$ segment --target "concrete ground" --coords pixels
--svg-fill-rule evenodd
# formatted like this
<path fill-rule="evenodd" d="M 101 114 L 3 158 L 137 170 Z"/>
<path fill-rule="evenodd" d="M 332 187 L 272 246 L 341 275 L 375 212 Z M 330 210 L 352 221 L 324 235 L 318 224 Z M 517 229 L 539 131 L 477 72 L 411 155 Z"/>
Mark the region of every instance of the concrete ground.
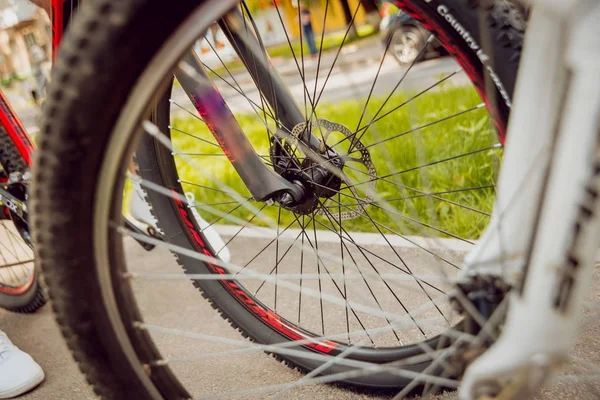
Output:
<path fill-rule="evenodd" d="M 46 306 L 35 315 L 23 315 L 0 311 L 0 326 L 18 346 L 32 355 L 46 371 L 46 380 L 39 388 L 22 397 L 23 400 L 62 399 L 95 399 L 93 392 L 75 365 L 54 321 L 50 307 Z M 138 301 L 148 323 L 235 340 L 242 340 L 241 336 L 224 321 L 217 314 L 187 281 L 146 281 L 133 282 Z M 197 361 L 173 364 L 174 371 L 196 394 L 211 394 L 289 382 L 299 379 L 303 376 L 262 353 L 253 353 L 234 357 L 201 359 Z M 587 307 L 581 336 L 572 353 L 577 360 L 567 374 L 576 373 L 582 375 L 580 358 L 588 363 L 586 369 L 600 362 L 600 321 L 593 307 Z M 209 343 L 184 337 L 155 333 L 153 336 L 164 357 L 200 357 L 204 354 L 226 350 L 227 346 L 220 343 Z M 175 272 L 179 270 L 169 253 L 161 249 L 148 253 L 144 251 L 135 243 L 127 243 L 128 254 L 135 262 L 131 268 L 139 273 Z M 564 376 L 540 396 L 539 400 L 577 399 L 586 400 L 599 399 L 600 387 L 597 382 L 575 381 Z M 290 391 L 281 397 L 291 399 L 374 399 L 380 396 L 325 385 L 319 385 Z M 598 301 L 600 297 L 600 270 L 597 269 L 594 279 L 594 290 L 590 300 Z M 245 244 L 230 249 L 234 256 L 245 249 L 250 244 Z M 267 398 L 266 394 L 255 394 L 243 398 L 258 399 Z M 437 398 L 448 400 L 456 398 L 455 394 L 451 393 Z"/>
<path fill-rule="evenodd" d="M 366 99 L 370 94 L 375 97 L 386 97 L 398 83 L 403 81 L 396 91 L 417 92 L 428 88 L 438 82 L 440 79 L 456 72 L 459 68 L 455 61 L 449 57 L 434 58 L 415 64 L 405 77 L 406 67 L 402 67 L 388 54 L 382 62 L 383 49 L 382 51 L 375 42 L 374 48 L 362 58 L 355 57 L 359 52 L 348 54 L 349 60 L 320 64 L 318 74 L 316 60 L 306 60 L 304 71 L 295 64 L 287 67 L 287 73 L 282 75 L 279 67 L 275 66 L 296 101 L 299 105 L 315 103 L 317 98 L 321 104 L 347 100 Z M 246 70 L 236 73 L 231 78 L 228 74 L 214 80 L 232 112 L 252 113 L 257 106 L 261 104 L 259 92 Z M 186 94 L 180 87 L 176 87 L 171 99 L 188 110 L 193 110 L 193 106 L 189 101 Z M 446 81 L 446 85 L 460 86 L 470 84 L 467 75 L 463 72 L 458 72 Z M 178 106 L 173 106 L 172 112 L 178 111 Z M 254 102 L 253 106 L 248 99 Z M 241 92 L 246 97 L 240 96 Z"/>

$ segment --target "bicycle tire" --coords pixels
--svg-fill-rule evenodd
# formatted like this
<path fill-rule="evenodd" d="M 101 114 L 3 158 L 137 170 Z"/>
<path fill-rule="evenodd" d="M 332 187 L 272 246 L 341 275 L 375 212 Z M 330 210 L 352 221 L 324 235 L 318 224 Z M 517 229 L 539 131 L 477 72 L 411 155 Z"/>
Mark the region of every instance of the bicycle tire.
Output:
<path fill-rule="evenodd" d="M 38 273 L 35 270 L 32 277 L 22 284 L 17 286 L 6 285 L 0 282 L 0 307 L 10 311 L 24 313 L 34 313 L 46 303 L 46 299 L 43 288 L 39 281 Z M 0 126 L 0 159 L 0 164 L 7 176 L 14 172 L 24 173 L 30 169 L 5 129 Z M 24 238 L 19 237 L 28 247 L 31 243 Z M 10 218 L 0 222 L 2 224 L 13 224 L 9 220 Z"/>
<path fill-rule="evenodd" d="M 69 36 L 64 42 L 53 80 L 59 83 L 50 89 L 47 115 L 53 119 L 44 121 L 34 180 L 33 218 L 36 259 L 39 266 L 48 273 L 46 279 L 59 325 L 80 367 L 98 394 L 109 399 L 162 397 L 169 398 L 184 398 L 188 396 L 167 367 L 156 368 L 148 375 L 149 362 L 160 356 L 147 333 L 136 331 L 133 326 L 119 326 L 122 332 L 137 338 L 135 343 L 128 342 L 116 333 L 116 324 L 103 299 L 103 284 L 98 276 L 117 278 L 120 270 L 111 271 L 108 277 L 100 272 L 101 268 L 91 251 L 95 246 L 95 236 L 89 227 L 94 226 L 94 211 L 96 184 L 104 159 L 115 121 L 144 68 L 187 16 L 199 7 L 197 1 L 181 1 L 167 9 L 149 0 L 141 0 L 120 4 L 105 0 L 97 0 L 84 7 Z M 497 59 L 510 60 L 496 74 L 503 77 L 504 91 L 512 91 L 523 30 L 497 16 L 494 29 L 508 45 L 498 47 Z M 492 93 L 493 99 L 486 100 L 498 103 L 496 119 L 502 129 L 508 115 L 509 105 L 497 99 L 504 97 L 496 85 L 486 85 L 489 70 L 480 68 L 469 73 L 483 75 L 476 80 L 484 94 L 486 86 Z M 406 382 L 384 372 L 372 381 L 351 381 L 345 382 L 372 387 L 400 387 Z M 118 288 L 113 294 L 117 306 L 130 305 L 128 318 L 138 316 L 128 290 Z M 476 22 L 480 12 L 466 1 L 458 6 L 471 16 L 471 22 Z M 53 209 L 51 200 L 57 196 L 65 199 L 61 210 Z M 286 360 L 305 370 L 315 368 L 294 360 Z M 114 88 L 110 101 L 106 101 L 106 85 Z M 111 257 L 120 258 L 122 250 L 117 244 Z M 462 56 L 478 61 L 477 55 L 470 51 Z M 287 341 L 285 337 L 271 336 L 273 342 Z M 104 118 L 97 119 L 97 109 L 102 109 Z M 456 47 L 464 49 L 467 43 L 455 43 Z M 121 43 L 118 49 L 110 47 L 109 43 Z M 82 97 L 81 92 L 98 94 Z M 120 85 L 114 85 L 114 77 L 118 77 Z M 421 370 L 425 365 L 416 365 L 415 370 Z M 56 240 L 67 237 L 74 239 L 68 241 Z M 242 307 L 230 300 L 232 307 Z M 78 114 L 84 109 L 88 115 Z M 110 48 L 111 57 L 105 57 Z M 432 7 L 424 3 L 420 7 Z M 71 192 L 79 196 L 67 196 Z M 240 320 L 234 326 L 241 327 Z"/>
<path fill-rule="evenodd" d="M 270 328 L 249 312 L 249 308 L 240 305 L 240 300 L 235 298 L 228 290 L 218 290 L 223 286 L 213 281 L 192 281 L 202 294 L 232 327 L 241 331 L 243 335 L 259 343 L 268 343 L 274 334 L 282 334 L 274 329 Z M 521 45 L 523 26 L 514 20 L 504 20 L 503 17 L 514 11 L 507 3 L 497 3 L 490 16 L 491 24 L 489 29 L 499 29 L 491 35 L 500 41 L 493 48 L 497 51 L 492 57 L 498 60 L 511 60 L 499 65 L 498 71 L 511 97 L 515 82 Z M 141 177 L 157 185 L 171 189 L 183 196 L 184 192 L 172 152 L 150 136 L 146 134 L 142 139 L 136 155 Z M 189 229 L 185 221 L 178 212 L 176 202 L 155 191 L 149 190 L 146 195 L 161 228 L 167 237 L 177 237 L 178 233 Z M 169 136 L 169 93 L 158 100 L 153 109 L 153 120 L 165 135 Z M 372 354 L 357 354 L 355 358 L 382 363 L 390 362 L 418 354 L 419 350 L 418 346 L 407 346 L 385 356 L 376 356 Z M 455 15 L 468 17 L 465 23 L 460 19 L 460 24 L 469 28 L 476 25 L 481 9 L 471 6 L 472 2 L 453 3 Z M 205 264 L 191 257 L 179 254 L 174 255 L 186 273 L 193 274 L 212 273 Z M 485 103 L 499 105 L 496 115 L 501 115 L 496 124 L 501 136 L 506 128 L 510 103 L 505 101 L 497 89 L 495 98 Z M 318 368 L 319 363 L 312 364 L 304 360 L 272 354 L 275 358 L 290 367 L 305 372 Z M 375 374 L 364 381 L 357 380 L 344 382 L 353 385 L 372 387 L 401 386 L 396 379 L 386 376 L 392 383 L 387 383 Z M 195 251 L 202 251 L 202 248 L 195 244 L 190 233 L 189 237 L 172 240 L 176 245 Z M 420 11 L 410 8 L 410 1 L 402 2 L 418 21 L 428 24 L 423 14 L 416 14 Z M 472 79 L 485 74 L 481 65 L 474 65 L 475 71 L 469 74 Z M 484 94 L 486 85 L 484 81 L 492 77 L 487 76 L 480 81 L 475 80 L 475 84 Z M 203 235 L 200 227 L 195 227 L 199 235 L 203 236 L 205 242 L 210 242 Z M 455 53 L 462 46 L 457 46 L 450 51 Z M 467 56 L 468 60 L 479 59 Z M 470 31 L 481 32 L 479 28 Z"/>

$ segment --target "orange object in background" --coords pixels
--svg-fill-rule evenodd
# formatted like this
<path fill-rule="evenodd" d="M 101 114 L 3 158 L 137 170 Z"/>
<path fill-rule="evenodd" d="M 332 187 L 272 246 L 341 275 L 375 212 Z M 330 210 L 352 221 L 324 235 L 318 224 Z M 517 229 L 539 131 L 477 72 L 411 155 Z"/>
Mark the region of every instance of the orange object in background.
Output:
<path fill-rule="evenodd" d="M 395 5 L 388 1 L 383 1 L 380 6 L 379 9 L 380 14 L 382 18 L 384 18 L 392 15 L 398 12 L 399 8 L 395 6 Z"/>

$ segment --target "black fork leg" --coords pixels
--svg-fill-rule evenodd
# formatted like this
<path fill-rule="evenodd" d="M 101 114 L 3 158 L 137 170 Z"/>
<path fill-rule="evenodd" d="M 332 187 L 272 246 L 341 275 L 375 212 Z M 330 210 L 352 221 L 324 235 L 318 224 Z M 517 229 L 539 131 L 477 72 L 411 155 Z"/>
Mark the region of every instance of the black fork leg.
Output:
<path fill-rule="evenodd" d="M 286 180 L 265 165 L 255 151 L 223 99 L 214 86 L 208 84 L 210 78 L 195 52 L 190 51 L 184 58 L 175 72 L 176 77 L 194 105 L 202 116 L 218 142 L 256 201 L 277 199 L 284 193 L 289 193 L 296 202 L 304 196 L 303 188 Z M 260 92 L 274 111 L 277 122 L 283 129 L 280 136 L 284 139 L 294 126 L 306 120 L 281 77 L 276 72 L 254 33 L 239 10 L 235 9 L 219 21 L 220 26 L 242 60 Z M 305 151 L 318 151 L 322 142 L 309 130 L 305 130 L 299 139 L 304 144 L 300 146 Z"/>
<path fill-rule="evenodd" d="M 299 200 L 303 195 L 301 188 L 285 179 L 264 164 L 255 151 L 219 92 L 211 83 L 210 79 L 202 63 L 194 52 L 190 51 L 179 64 L 175 71 L 175 76 L 215 137 L 220 146 L 234 167 L 255 200 L 260 201 L 271 199 L 278 199 L 278 196 L 284 193 L 289 193 L 295 200 Z"/>
<path fill-rule="evenodd" d="M 239 10 L 235 9 L 218 22 L 222 30 L 242 61 L 257 87 L 271 107 L 279 124 L 288 132 L 299 123 L 305 122 L 305 118 L 289 90 L 276 71 L 254 33 L 251 26 Z M 321 141 L 309 131 L 304 131 L 302 141 L 313 150 L 317 151 Z"/>

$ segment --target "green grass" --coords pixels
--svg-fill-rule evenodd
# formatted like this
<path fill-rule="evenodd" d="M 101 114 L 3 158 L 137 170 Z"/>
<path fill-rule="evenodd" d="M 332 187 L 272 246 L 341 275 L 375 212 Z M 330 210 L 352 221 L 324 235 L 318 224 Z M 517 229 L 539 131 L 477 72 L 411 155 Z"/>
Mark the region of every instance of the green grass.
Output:
<path fill-rule="evenodd" d="M 8 88 L 10 88 L 14 81 L 15 82 L 20 82 L 26 79 L 27 77 L 26 75 L 18 74 L 17 75 L 16 73 L 9 76 L 3 77 L 0 78 L 0 86 Z"/>
<path fill-rule="evenodd" d="M 485 107 L 394 138 L 371 147 L 369 152 L 379 177 L 390 175 L 388 182 L 378 181 L 375 192 L 397 211 L 390 213 L 377 201 L 365 208 L 368 216 L 379 223 L 375 225 L 365 215 L 343 221 L 343 228 L 350 231 L 413 234 L 438 237 L 457 236 L 470 239 L 477 238 L 487 224 L 489 217 L 460 206 L 455 203 L 487 213 L 491 211 L 494 195 L 493 188 L 465 191 L 460 189 L 493 185 L 501 151 L 497 149 L 488 150 L 417 169 L 410 169 L 492 146 L 497 140 Z M 209 190 L 184 183 L 184 190 L 194 192 L 195 199 L 227 213 L 236 206 L 230 196 L 218 190 L 219 186 L 206 176 L 214 176 L 246 198 L 251 196 L 220 148 L 172 130 L 173 143 L 179 152 L 192 153 L 193 166 L 180 156 L 176 157 L 179 173 L 182 180 L 217 189 Z M 456 87 L 445 85 L 441 90 L 420 96 L 374 124 L 363 137 L 362 142 L 368 145 L 431 123 L 479 104 L 481 100 L 472 87 Z M 357 127 L 364 101 L 349 100 L 340 103 L 319 105 L 317 112 L 318 117 L 341 123 L 353 130 Z M 242 129 L 259 154 L 268 155 L 268 136 L 264 124 L 254 115 L 245 114 L 237 116 Z M 173 127 L 210 142 L 215 141 L 205 124 L 192 117 L 174 119 Z M 262 211 L 275 225 L 279 219 L 283 228 L 295 220 L 293 213 L 275 206 L 268 206 Z M 393 96 L 384 108 L 383 113 L 411 98 L 415 93 L 400 93 Z M 323 216 L 317 216 L 316 229 L 333 229 L 339 232 L 339 224 Z M 378 110 L 385 98 L 372 98 L 362 125 Z M 253 213 L 242 206 L 230 214 L 244 221 L 252 219 Z M 344 168 L 345 172 L 356 182 L 363 182 L 369 179 L 365 173 Z M 330 211 L 334 214 L 349 210 L 329 200 Z M 438 196 L 448 201 L 426 196 L 419 196 L 421 192 L 432 193 L 456 191 Z M 337 200 L 347 205 L 357 203 L 353 198 L 336 195 Z M 326 142 L 331 145 L 344 137 L 338 133 L 333 133 Z M 359 197 L 365 198 L 364 184 L 357 186 Z M 208 211 L 201 212 L 207 220 L 216 220 Z M 348 149 L 348 141 L 343 141 L 336 149 Z M 359 163 L 346 164 L 364 171 Z M 259 218 L 254 218 L 252 224 L 264 225 Z M 251 203 L 257 207 L 263 207 L 263 203 Z M 351 194 L 348 189 L 342 189 L 344 193 Z M 233 223 L 222 219 L 220 223 Z M 399 171 L 408 171 L 400 174 L 394 174 Z"/>

